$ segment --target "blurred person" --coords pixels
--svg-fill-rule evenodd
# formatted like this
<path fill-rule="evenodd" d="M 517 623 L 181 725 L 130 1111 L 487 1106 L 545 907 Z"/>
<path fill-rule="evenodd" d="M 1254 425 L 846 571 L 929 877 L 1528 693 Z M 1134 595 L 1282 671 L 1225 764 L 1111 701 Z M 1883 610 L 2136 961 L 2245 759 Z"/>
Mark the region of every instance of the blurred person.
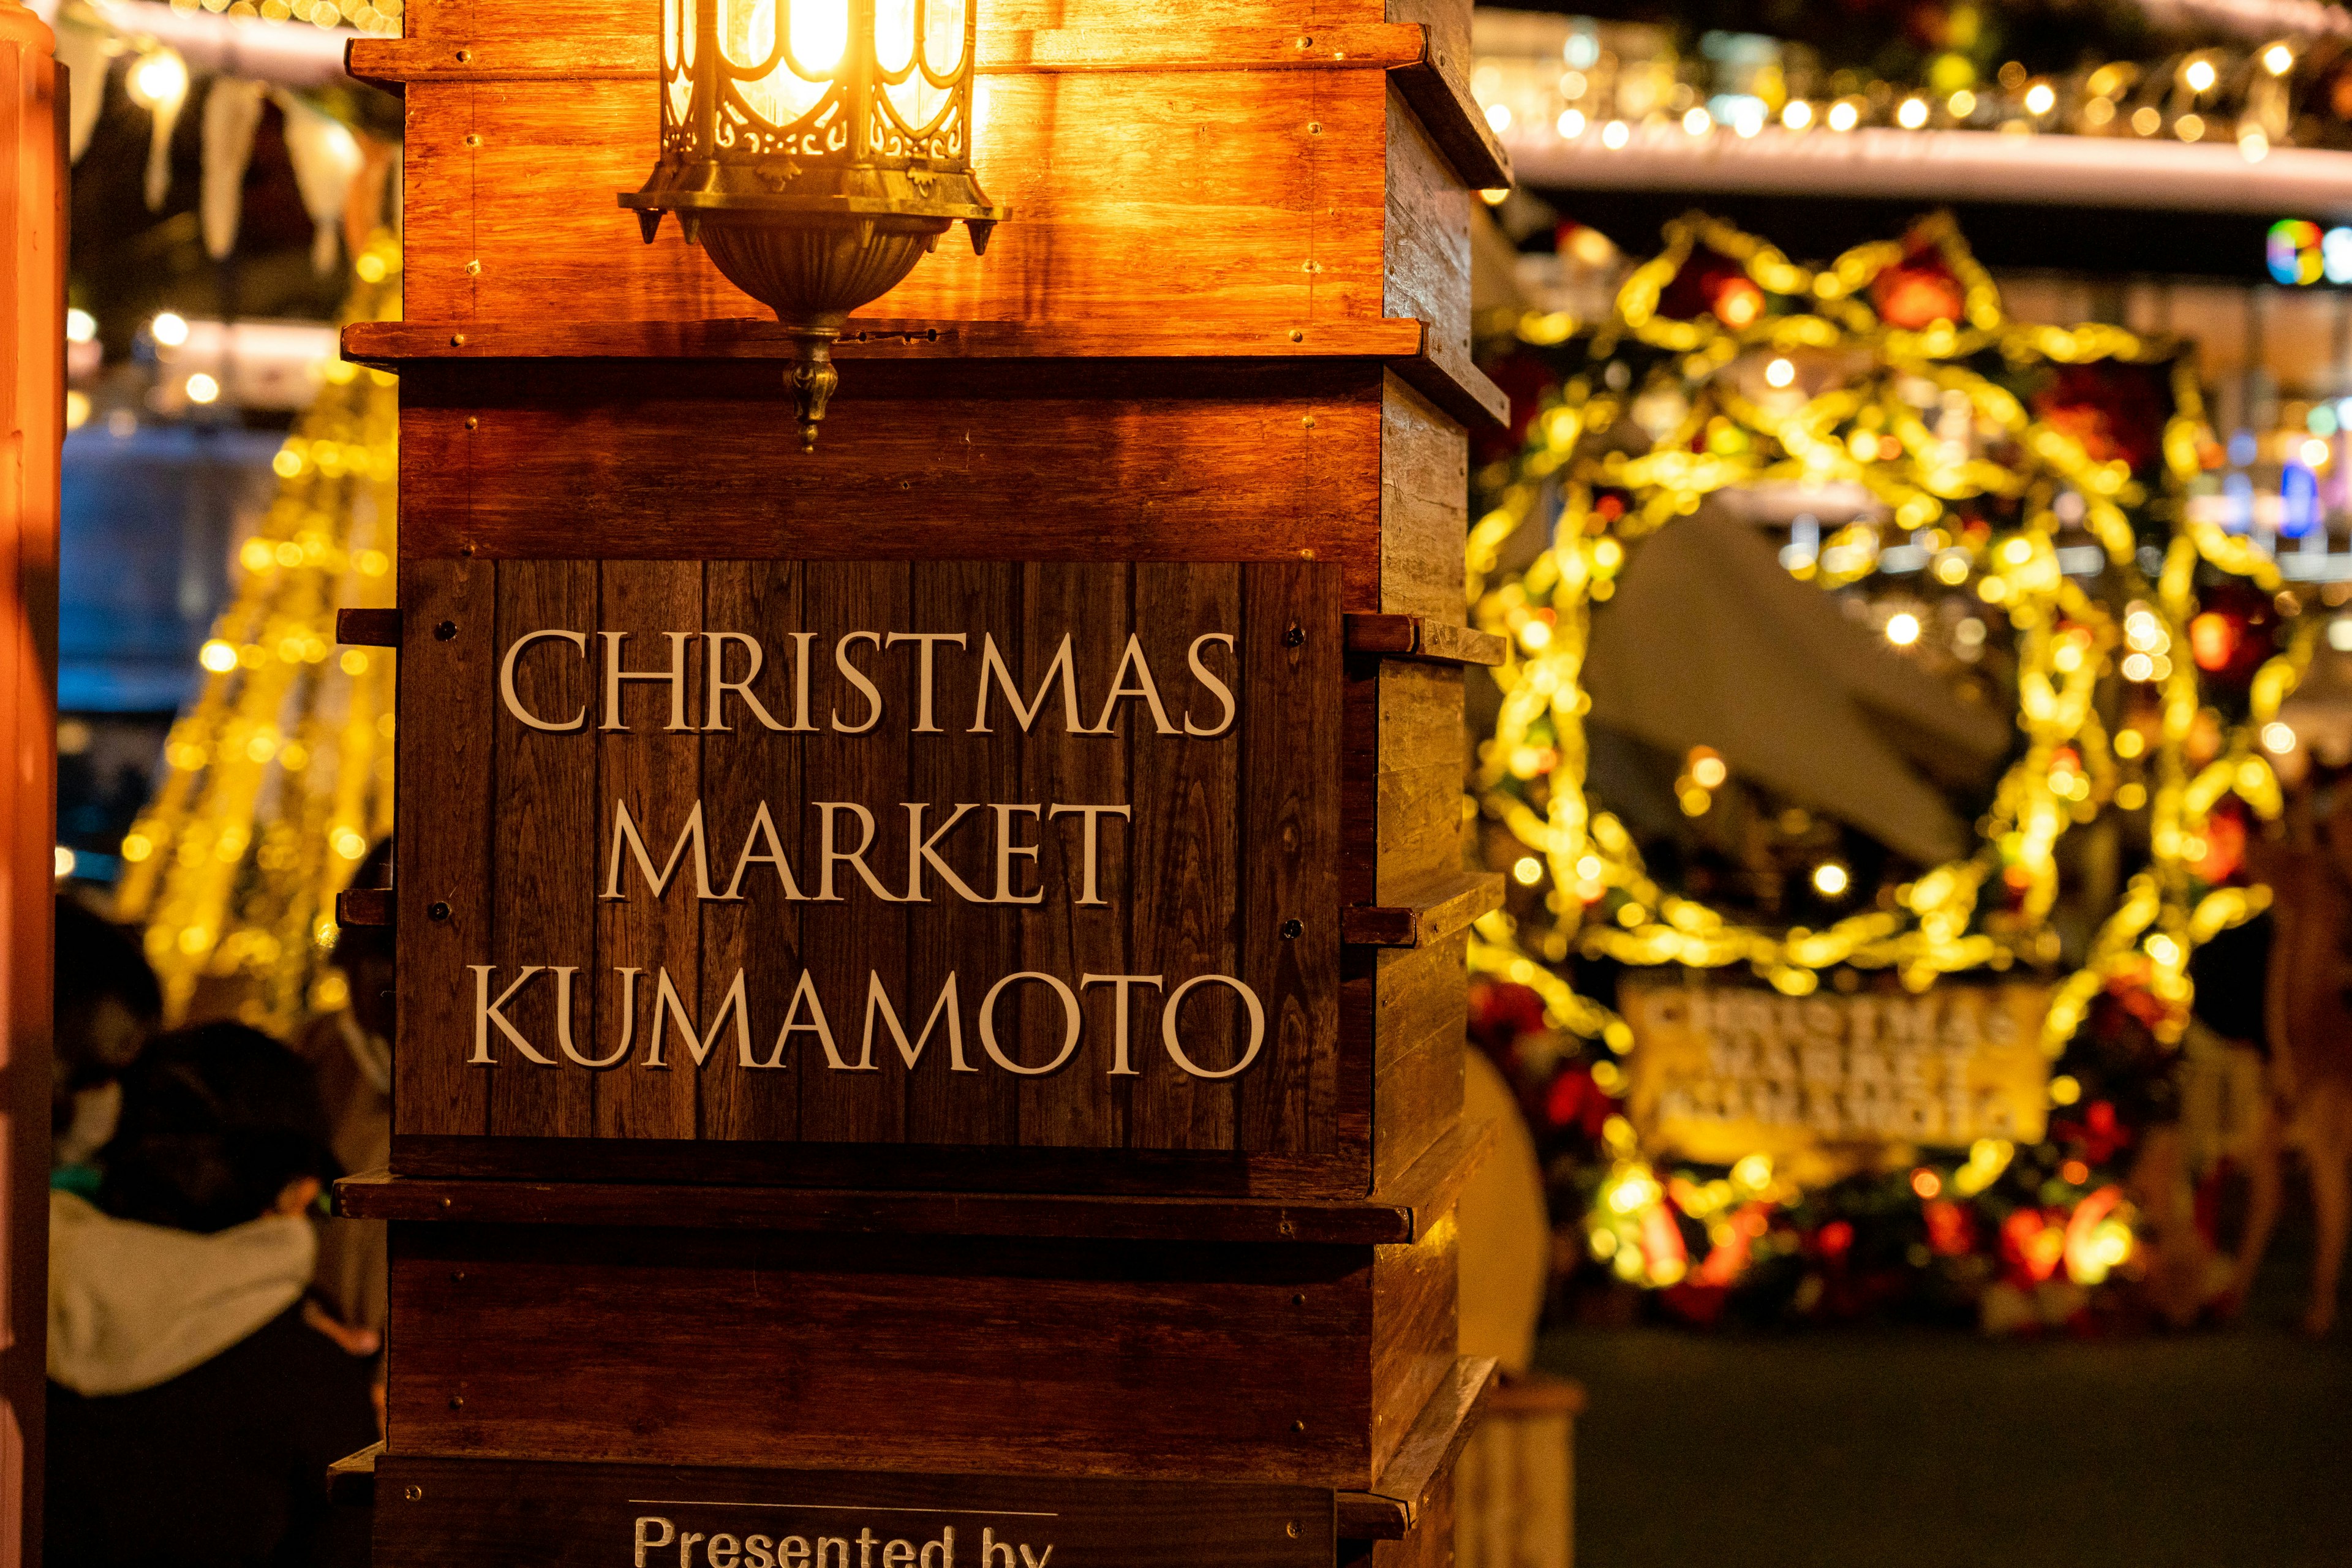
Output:
<path fill-rule="evenodd" d="M 331 1148 L 345 1171 L 358 1173 L 385 1169 L 390 1162 L 393 1041 L 395 1028 L 394 931 L 383 927 L 341 927 L 332 954 L 347 983 L 348 1005 L 312 1022 L 298 1047 L 315 1070 L 329 1124 Z M 315 1287 L 321 1300 L 348 1331 L 346 1348 L 372 1350 L 380 1341 L 388 1312 L 388 1227 L 383 1221 L 323 1216 L 317 1221 L 320 1249 Z M 353 887 L 389 887 L 391 840 L 379 840 L 354 875 Z"/>
<path fill-rule="evenodd" d="M 137 940 L 68 895 L 56 900 L 52 1162 L 62 1184 L 89 1195 L 96 1190 L 97 1173 L 90 1162 L 113 1133 L 121 1101 L 120 1075 L 133 1062 L 161 1020 L 162 998 L 157 979 Z"/>
<path fill-rule="evenodd" d="M 2250 1172 L 2249 1214 L 2230 1293 L 2241 1302 L 2247 1297 L 2275 1226 L 2281 1200 L 2281 1152 L 2286 1145 L 2300 1147 L 2310 1176 L 2316 1231 L 2311 1295 L 2301 1325 L 2306 1335 L 2324 1335 L 2333 1325 L 2347 1236 L 2352 1230 L 2352 791 L 2339 783 L 2326 800 L 2307 797 L 2290 812 L 2287 834 L 2251 867 L 2275 895 L 2263 1018 L 2270 1051 L 2266 1102 Z"/>
<path fill-rule="evenodd" d="M 366 1367 L 305 1318 L 316 1243 L 306 1214 L 337 1170 L 310 1069 L 287 1048 L 250 1027 L 221 1022 L 158 1037 L 124 1076 L 122 1110 L 95 1205 L 68 1192 L 52 1191 L 48 1329 L 47 1561 L 56 1568 L 111 1568 L 169 1563 L 187 1568 L 291 1567 L 325 1561 L 326 1467 L 378 1437 Z"/>

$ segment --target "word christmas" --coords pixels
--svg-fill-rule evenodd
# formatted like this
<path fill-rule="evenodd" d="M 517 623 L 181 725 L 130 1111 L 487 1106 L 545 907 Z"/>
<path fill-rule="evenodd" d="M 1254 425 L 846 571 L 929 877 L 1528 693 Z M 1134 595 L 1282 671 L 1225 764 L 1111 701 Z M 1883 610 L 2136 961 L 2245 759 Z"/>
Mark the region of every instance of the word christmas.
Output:
<path fill-rule="evenodd" d="M 1978 1139 L 2038 1137 L 2043 1067 L 2031 1027 L 2037 991 L 2011 986 L 1985 989 L 1952 987 L 1921 995 L 1782 996 L 1769 993 L 1722 988 L 1649 988 L 1629 994 L 1626 1016 L 1637 1037 L 1633 1065 L 1637 1111 L 1666 1142 L 1692 1152 L 1729 1132 L 1739 1146 L 1770 1129 L 1827 1142 L 1873 1140 L 1964 1146 Z"/>

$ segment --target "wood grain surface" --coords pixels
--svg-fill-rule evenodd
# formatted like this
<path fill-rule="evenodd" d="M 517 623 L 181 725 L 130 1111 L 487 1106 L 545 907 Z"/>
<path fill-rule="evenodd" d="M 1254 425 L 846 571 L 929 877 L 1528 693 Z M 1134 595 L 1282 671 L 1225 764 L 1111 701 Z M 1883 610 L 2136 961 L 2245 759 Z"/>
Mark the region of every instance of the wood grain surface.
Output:
<path fill-rule="evenodd" d="M 697 1230 L 445 1224 L 394 1227 L 390 1425 L 394 1452 L 448 1456 L 1037 1474 L 1253 1478 L 1339 1488 L 1370 1486 L 1435 1384 L 1420 1364 L 1452 1357 L 1450 1236 L 1397 1247 L 803 1235 Z"/>
<path fill-rule="evenodd" d="M 839 1568 L 899 1568 L 1067 1563 L 1073 1568 L 1192 1568 L 1207 1563 L 1245 1568 L 1313 1568 L 1332 1562 L 1334 1508 L 1329 1489 L 1240 1481 L 1159 1481 L 837 1470 L 457 1460 L 386 1454 L 377 1459 L 373 1562 L 383 1568 L 440 1568 L 451 1563 L 564 1564 L 691 1563 L 751 1568 L 763 1557 L 803 1568 L 815 1554 Z"/>
<path fill-rule="evenodd" d="M 587 1139 L 1235 1152 L 1339 1161 L 1364 1190 L 1363 1140 L 1338 1124 L 1341 1071 L 1369 1072 L 1368 1052 L 1343 1062 L 1339 1038 L 1336 692 L 1342 656 L 1337 568 L 1318 564 L 474 560 L 408 563 L 410 711 L 475 723 L 420 721 L 404 731 L 408 818 L 479 829 L 409 836 L 398 885 L 436 891 L 407 967 L 395 1131 L 404 1141 L 489 1133 L 491 1145 Z M 740 898 L 706 897 L 687 853 L 656 897 L 616 828 L 623 809 L 659 871 L 698 807 L 713 894 L 744 864 Z M 1249 1068 L 1225 1077 L 1248 1045 L 1246 1008 L 1231 986 L 1198 986 L 1178 1017 L 1191 1071 L 1162 1046 L 1161 999 L 1186 979 L 1236 975 L 1260 998 L 1263 1044 Z M 1058 977 L 1080 1004 L 1081 1047 L 1065 1053 L 1066 1009 L 1046 981 L 1014 982 L 992 1013 L 1003 1060 L 989 1057 L 981 1005 L 997 981 L 1021 973 Z M 770 732 L 730 689 L 711 729 L 709 632 L 730 633 L 719 678 L 810 732 Z M 1136 695 L 1104 711 L 1130 641 L 1153 672 L 1164 715 Z M 1045 694 L 1024 734 L 981 655 L 992 638 L 1021 692 Z M 909 802 L 943 845 L 915 903 Z M 1235 721 L 1187 665 L 1202 633 L 1238 639 L 1200 653 L 1233 691 Z M 1158 976 L 1129 987 L 1127 1067 L 1116 1062 L 1117 990 L 1087 974 Z M 747 856 L 763 804 L 793 880 Z M 922 1030 L 954 974 L 956 1059 L 946 1026 Z M 490 989 L 521 1044 L 476 1005 L 480 964 Z M 916 646 L 885 647 L 879 634 L 961 637 L 929 645 L 929 682 Z M 1066 637 L 1078 694 L 1064 704 L 1055 668 Z M 1012 909 L 950 894 L 948 872 L 981 896 L 1034 899 Z M 1045 814 L 1057 802 L 1113 807 L 1094 820 Z M 908 1041 L 899 1045 L 870 999 L 877 984 Z M 494 696 L 509 664 L 520 712 Z M 991 731 L 971 733 L 985 680 Z M 957 836 L 937 834 L 961 805 L 970 813 Z"/>

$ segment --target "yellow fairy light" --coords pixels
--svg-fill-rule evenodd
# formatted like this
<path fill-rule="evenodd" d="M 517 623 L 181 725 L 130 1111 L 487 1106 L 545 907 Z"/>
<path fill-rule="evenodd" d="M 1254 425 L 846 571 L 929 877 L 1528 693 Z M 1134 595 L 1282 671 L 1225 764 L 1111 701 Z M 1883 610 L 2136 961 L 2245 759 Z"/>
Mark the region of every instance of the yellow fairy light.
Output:
<path fill-rule="evenodd" d="M 2273 76 L 2285 76 L 2294 64 L 2294 54 L 2291 46 L 2283 41 L 2272 43 L 2262 54 L 2262 62 L 2265 69 Z"/>
<path fill-rule="evenodd" d="M 2200 94 L 2210 91 L 2218 80 L 2217 68 L 2210 58 L 2200 57 L 2190 61 L 2184 69 L 2181 79 L 2190 91 Z"/>
<path fill-rule="evenodd" d="M 1897 647 L 1911 647 L 1918 641 L 1921 634 L 1921 624 L 1917 616 L 1908 612 L 1901 612 L 1890 616 L 1885 626 L 1885 634 L 1888 641 Z"/>
<path fill-rule="evenodd" d="M 1850 873 L 1843 864 L 1833 860 L 1822 862 L 1816 867 L 1811 877 L 1812 885 L 1822 896 L 1834 899 L 1843 895 L 1847 889 L 1850 880 Z"/>
<path fill-rule="evenodd" d="M 1928 108 L 1926 100 L 1916 96 L 1904 99 L 1896 110 L 1896 119 L 1899 125 L 1906 130 L 1918 130 L 1926 125 L 1928 116 Z"/>
<path fill-rule="evenodd" d="M 238 548 L 239 588 L 197 654 L 209 677 L 195 705 L 176 721 L 164 748 L 165 773 L 123 846 L 125 870 L 115 897 L 120 916 L 142 922 L 171 1018 L 183 1016 L 200 983 L 227 988 L 239 1016 L 278 1033 L 289 1032 L 316 1002 L 323 956 L 314 937 L 322 921 L 331 936 L 331 902 L 371 841 L 391 828 L 391 657 L 332 659 L 335 609 L 384 604 L 391 593 L 385 571 L 353 570 L 371 552 L 388 568 L 393 544 L 396 381 L 345 367 L 323 377 L 320 394 L 272 460 L 278 491 L 253 536 Z M 399 245 L 387 234 L 364 246 L 346 320 L 399 318 Z"/>
<path fill-rule="evenodd" d="M 1543 874 L 1542 863 L 1533 856 L 1519 858 L 1513 866 L 1513 876 L 1517 882 L 1524 886 L 1532 886 L 1540 881 Z"/>
<path fill-rule="evenodd" d="M 1860 121 L 1860 107 L 1850 100 L 1841 100 L 1831 106 L 1826 118 L 1828 128 L 1833 132 L 1842 133 L 1853 131 Z"/>
<path fill-rule="evenodd" d="M 2292 727 L 2283 721 L 2273 721 L 2261 727 L 2260 737 L 2263 749 L 2276 755 L 2286 755 L 2294 750 L 2298 738 Z"/>

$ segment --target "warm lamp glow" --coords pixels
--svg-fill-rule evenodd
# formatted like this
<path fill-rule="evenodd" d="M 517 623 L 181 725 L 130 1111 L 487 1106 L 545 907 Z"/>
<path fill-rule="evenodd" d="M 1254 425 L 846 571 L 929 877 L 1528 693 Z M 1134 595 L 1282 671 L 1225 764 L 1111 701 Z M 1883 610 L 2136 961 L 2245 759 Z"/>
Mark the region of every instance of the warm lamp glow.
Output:
<path fill-rule="evenodd" d="M 644 187 L 619 199 L 636 212 L 650 244 L 665 213 L 676 214 L 688 242 L 703 244 L 722 274 L 774 310 L 795 345 L 788 377 L 804 444 L 811 447 L 837 378 L 829 352 L 849 313 L 895 287 L 956 221 L 966 223 L 977 253 L 1006 210 L 991 205 L 971 170 L 974 16 L 971 0 L 665 0 L 662 16 L 661 161 Z"/>

